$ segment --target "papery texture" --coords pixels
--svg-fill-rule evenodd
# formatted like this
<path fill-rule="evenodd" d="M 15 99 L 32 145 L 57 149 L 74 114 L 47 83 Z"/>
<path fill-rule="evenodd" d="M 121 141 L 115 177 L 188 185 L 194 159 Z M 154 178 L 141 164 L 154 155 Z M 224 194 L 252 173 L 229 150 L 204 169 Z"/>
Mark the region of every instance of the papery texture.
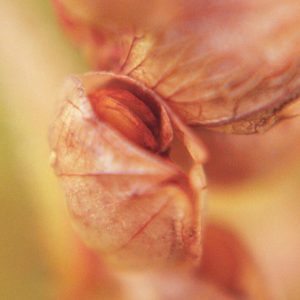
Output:
<path fill-rule="evenodd" d="M 52 150 L 52 163 L 63 185 L 66 195 L 68 206 L 76 226 L 87 241 L 119 265 L 139 266 L 161 264 L 175 261 L 185 263 L 189 261 L 196 263 L 200 256 L 201 221 L 200 217 L 202 187 L 206 186 L 201 167 L 204 157 L 204 152 L 200 143 L 186 127 L 162 105 L 162 101 L 145 88 L 134 84 L 130 78 L 117 76 L 107 73 L 93 73 L 69 79 L 65 86 L 62 104 L 51 130 L 50 143 Z M 186 155 L 190 156 L 191 165 L 188 170 L 184 170 L 169 158 L 144 149 L 132 142 L 95 115 L 87 95 L 96 88 L 107 87 L 107 85 L 134 90 L 142 98 L 156 98 L 157 112 L 160 119 L 164 139 L 172 139 L 173 130 L 186 147 Z"/>
<path fill-rule="evenodd" d="M 299 64 L 298 54 L 300 38 L 299 27 L 300 5 L 297 0 L 280 1 L 276 0 L 252 1 L 233 0 L 225 1 L 180 1 L 155 1 L 149 10 L 148 1 L 93 1 L 55 0 L 56 8 L 65 28 L 86 51 L 92 63 L 96 68 L 113 70 L 136 79 L 161 95 L 180 116 L 189 124 L 199 124 L 235 133 L 253 133 L 265 130 L 282 118 L 281 109 L 298 98 L 300 89 Z M 157 17 L 154 12 L 159 12 Z"/>

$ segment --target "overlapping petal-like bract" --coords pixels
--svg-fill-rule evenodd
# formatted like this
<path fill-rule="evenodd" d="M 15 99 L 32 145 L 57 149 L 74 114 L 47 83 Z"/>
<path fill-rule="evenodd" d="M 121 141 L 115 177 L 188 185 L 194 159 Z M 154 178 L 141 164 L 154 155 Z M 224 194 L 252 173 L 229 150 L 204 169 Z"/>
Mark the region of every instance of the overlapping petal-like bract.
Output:
<path fill-rule="evenodd" d="M 200 241 L 201 233 L 201 225 L 200 214 L 202 189 L 205 184 L 201 166 L 205 153 L 200 143 L 178 118 L 172 114 L 159 98 L 149 90 L 130 78 L 101 72 L 70 78 L 66 83 L 61 107 L 51 130 L 50 141 L 52 151 L 52 163 L 57 174 L 61 179 L 66 195 L 68 207 L 79 230 L 87 241 L 112 260 L 122 265 L 139 266 L 161 264 L 172 262 L 197 262 L 201 253 Z M 155 153 L 143 148 L 129 139 L 96 115 L 88 96 L 91 91 L 110 86 L 129 90 L 152 107 L 159 120 L 163 148 L 169 143 L 180 143 L 186 150 L 181 153 L 190 164 L 187 169 L 181 168 L 177 159 L 178 153 L 170 149 L 163 149 L 164 153 Z"/>
<path fill-rule="evenodd" d="M 164 99 L 188 124 L 201 125 L 235 133 L 252 133 L 264 130 L 281 119 L 296 114 L 293 110 L 283 116 L 280 113 L 284 107 L 297 99 L 300 91 L 299 57 L 300 43 L 300 14 L 299 1 L 295 0 L 281 1 L 277 0 L 251 1 L 237 0 L 219 1 L 191 0 L 187 1 L 177 0 L 173 1 L 167 0 L 149 2 L 133 0 L 123 1 L 98 1 L 55 0 L 56 8 L 65 27 L 87 52 L 90 59 L 96 68 L 113 70 L 136 79 L 161 95 Z"/>

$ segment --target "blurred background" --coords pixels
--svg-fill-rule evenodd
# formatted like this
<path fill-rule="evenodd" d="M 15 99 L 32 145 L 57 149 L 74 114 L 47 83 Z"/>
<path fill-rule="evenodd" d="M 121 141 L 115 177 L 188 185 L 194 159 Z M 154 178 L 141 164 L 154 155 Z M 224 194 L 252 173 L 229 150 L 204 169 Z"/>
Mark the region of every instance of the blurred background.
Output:
<path fill-rule="evenodd" d="M 0 5 L 0 134 L 0 263 L 0 299 L 92 299 L 92 291 L 81 296 L 79 290 L 89 290 L 91 275 L 90 262 L 96 259 L 93 253 L 84 247 L 71 229 L 62 194 L 57 181 L 49 165 L 49 150 L 47 141 L 48 127 L 53 117 L 63 79 L 71 73 L 80 73 L 89 70 L 79 52 L 73 47 L 60 28 L 49 1 L 29 0 L 1 0 Z M 300 299 L 300 156 L 295 156 L 292 160 L 275 168 L 265 174 L 244 179 L 235 184 L 223 184 L 212 179 L 208 195 L 209 202 L 206 209 L 207 218 L 214 222 L 228 224 L 238 232 L 253 254 L 269 284 L 273 287 L 277 299 Z M 230 157 L 230 149 L 225 153 Z M 248 153 L 245 148 L 245 161 Z"/>

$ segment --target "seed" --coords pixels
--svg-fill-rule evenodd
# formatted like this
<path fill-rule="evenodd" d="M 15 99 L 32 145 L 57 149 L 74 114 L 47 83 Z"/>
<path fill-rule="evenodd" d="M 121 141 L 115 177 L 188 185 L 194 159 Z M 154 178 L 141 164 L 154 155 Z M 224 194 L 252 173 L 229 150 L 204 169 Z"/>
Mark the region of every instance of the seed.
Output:
<path fill-rule="evenodd" d="M 158 127 L 158 122 L 151 110 L 145 103 L 129 92 L 125 90 L 115 89 L 117 90 L 109 89 L 104 89 L 93 92 L 89 95 L 89 99 L 94 110 L 98 118 L 120 132 L 124 136 L 131 141 L 142 147 L 152 151 L 158 150 L 158 143 L 154 133 Z"/>

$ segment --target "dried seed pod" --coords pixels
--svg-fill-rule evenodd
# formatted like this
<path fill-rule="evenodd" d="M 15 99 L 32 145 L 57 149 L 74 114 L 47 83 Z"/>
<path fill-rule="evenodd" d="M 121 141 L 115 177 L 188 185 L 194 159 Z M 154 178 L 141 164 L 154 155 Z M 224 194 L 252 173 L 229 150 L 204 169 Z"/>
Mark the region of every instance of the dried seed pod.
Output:
<path fill-rule="evenodd" d="M 298 0 L 281 1 L 277 0 L 249 1 L 239 0 L 221 1 L 191 0 L 187 1 L 177 0 L 167 0 L 155 1 L 150 10 L 146 0 L 109 1 L 101 0 L 92 1 L 66 0 L 55 0 L 57 11 L 64 26 L 76 41 L 86 50 L 91 62 L 96 68 L 113 70 L 136 79 L 162 96 L 187 124 L 198 125 L 234 133 L 254 133 L 264 131 L 283 118 L 281 114 L 283 108 L 298 99 L 300 91 L 299 53 L 300 37 L 300 13 Z M 294 115 L 293 111 L 283 117 Z M 155 16 L 158 11 L 160 19 Z"/>
<path fill-rule="evenodd" d="M 157 95 L 130 78 L 102 72 L 73 77 L 68 80 L 64 90 L 63 101 L 50 133 L 50 143 L 52 151 L 52 164 L 65 190 L 68 207 L 75 225 L 84 238 L 89 243 L 109 259 L 119 265 L 138 267 L 148 265 L 175 263 L 196 263 L 200 257 L 201 218 L 200 213 L 202 189 L 205 184 L 201 166 L 205 157 L 203 146 L 170 110 Z M 182 168 L 176 157 L 184 157 L 187 169 Z M 181 144 L 182 148 L 180 154 L 172 144 Z"/>

